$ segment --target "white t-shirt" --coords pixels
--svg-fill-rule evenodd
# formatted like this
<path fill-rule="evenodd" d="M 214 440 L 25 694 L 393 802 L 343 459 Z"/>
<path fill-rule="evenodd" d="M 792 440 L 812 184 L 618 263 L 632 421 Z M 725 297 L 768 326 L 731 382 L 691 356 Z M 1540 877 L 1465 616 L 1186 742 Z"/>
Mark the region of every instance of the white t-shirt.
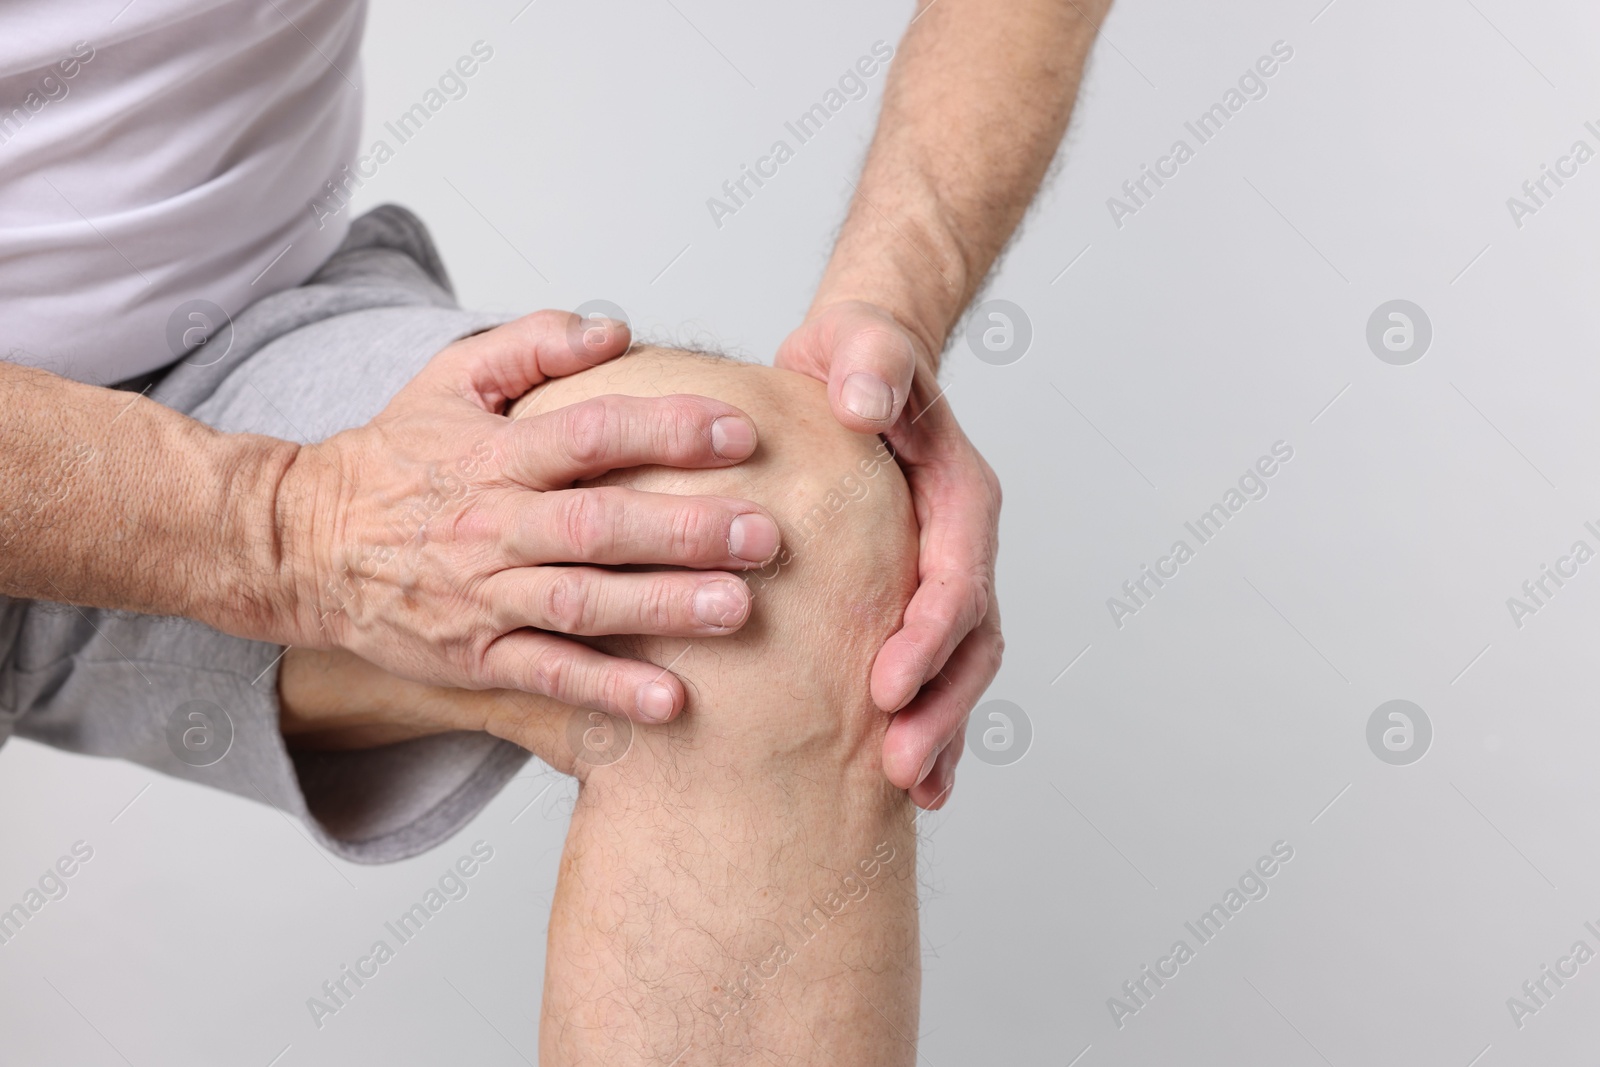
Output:
<path fill-rule="evenodd" d="M 220 328 L 208 304 L 232 315 L 259 298 L 305 281 L 344 237 L 348 212 L 329 218 L 312 207 L 355 155 L 361 112 L 359 48 L 366 0 L 0 0 L 0 359 L 37 366 L 78 380 L 107 385 L 191 355 L 198 323 Z"/>

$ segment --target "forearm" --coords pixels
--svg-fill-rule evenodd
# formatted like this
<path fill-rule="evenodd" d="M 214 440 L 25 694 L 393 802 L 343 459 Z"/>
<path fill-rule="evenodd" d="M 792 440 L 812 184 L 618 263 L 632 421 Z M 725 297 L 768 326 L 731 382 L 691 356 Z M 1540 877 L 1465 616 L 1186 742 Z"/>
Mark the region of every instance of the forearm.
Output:
<path fill-rule="evenodd" d="M 919 338 L 935 361 L 947 334 L 976 292 L 1037 193 L 1067 126 L 1086 56 L 1111 0 L 1017 0 L 1001 6 L 982 0 L 925 1 L 901 42 L 887 86 L 879 124 L 846 221 L 811 309 L 813 315 L 841 302 L 863 301 L 886 309 Z"/>
<path fill-rule="evenodd" d="M 277 485 L 299 451 L 293 444 L 265 437 L 222 434 L 149 400 L 130 394 L 76 383 L 42 371 L 0 362 L 0 416 L 6 446 L 0 450 L 0 595 L 195 618 L 240 636 L 271 637 L 283 559 L 277 537 Z"/>

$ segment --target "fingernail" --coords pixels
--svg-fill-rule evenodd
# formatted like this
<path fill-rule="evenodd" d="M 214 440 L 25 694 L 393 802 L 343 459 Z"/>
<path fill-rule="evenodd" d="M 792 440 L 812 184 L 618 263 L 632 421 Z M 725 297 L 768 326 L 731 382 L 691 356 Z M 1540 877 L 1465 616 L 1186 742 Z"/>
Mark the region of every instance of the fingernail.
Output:
<path fill-rule="evenodd" d="M 737 625 L 742 620 L 748 600 L 741 583 L 735 580 L 722 580 L 707 583 L 695 592 L 693 610 L 696 618 L 704 624 L 721 628 Z"/>
<path fill-rule="evenodd" d="M 882 421 L 888 419 L 893 409 L 894 393 L 890 386 L 881 380 L 859 371 L 848 376 L 843 383 L 841 398 L 845 408 L 860 418 L 872 421 Z"/>
<path fill-rule="evenodd" d="M 639 687 L 637 698 L 638 710 L 642 717 L 654 722 L 665 722 L 672 714 L 674 702 L 673 693 L 668 687 L 659 683 L 648 683 Z"/>
<path fill-rule="evenodd" d="M 930 774 L 940 753 L 939 750 L 935 750 L 927 757 L 918 774 L 914 784 L 920 785 Z"/>
<path fill-rule="evenodd" d="M 754 448 L 755 440 L 753 428 L 743 419 L 726 415 L 713 421 L 711 428 L 711 439 L 713 450 L 718 457 L 733 459 L 742 459 L 750 455 Z"/>
<path fill-rule="evenodd" d="M 730 554 L 742 560 L 759 563 L 770 559 L 777 550 L 779 543 L 779 532 L 776 525 L 772 520 L 761 514 L 744 514 L 736 517 L 730 525 L 728 540 Z"/>
<path fill-rule="evenodd" d="M 606 346 L 620 329 L 624 328 L 626 324 L 610 318 L 596 317 L 588 320 L 589 324 L 582 333 L 582 343 L 587 348 L 598 348 Z"/>

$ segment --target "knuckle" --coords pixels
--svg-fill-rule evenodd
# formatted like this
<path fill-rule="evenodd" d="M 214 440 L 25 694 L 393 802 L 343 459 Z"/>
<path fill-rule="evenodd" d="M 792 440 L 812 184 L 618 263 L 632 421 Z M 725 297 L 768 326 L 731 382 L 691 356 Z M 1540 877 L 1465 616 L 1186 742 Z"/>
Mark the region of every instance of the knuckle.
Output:
<path fill-rule="evenodd" d="M 564 429 L 567 454 L 576 463 L 584 466 L 601 462 L 610 454 L 611 444 L 615 436 L 615 403 L 607 397 L 596 397 L 576 405 L 568 410 Z"/>
<path fill-rule="evenodd" d="M 893 365 L 897 371 L 914 359 L 915 354 L 910 345 L 909 340 L 903 332 L 879 321 L 867 321 L 856 327 L 849 339 L 853 351 L 865 360 L 878 359 L 886 366 Z"/>
<path fill-rule="evenodd" d="M 597 677 L 591 680 L 592 684 L 584 702 L 592 706 L 598 706 L 608 711 L 621 713 L 633 703 L 623 671 L 614 669 L 600 671 Z"/>
<path fill-rule="evenodd" d="M 533 691 L 558 699 L 563 699 L 571 673 L 571 663 L 567 654 L 558 648 L 547 648 L 535 654 L 529 664 L 529 682 Z"/>
<path fill-rule="evenodd" d="M 501 541 L 508 524 L 505 516 L 495 509 L 473 501 L 462 507 L 453 518 L 451 528 L 453 540 L 474 544 Z"/>
<path fill-rule="evenodd" d="M 602 489 L 584 489 L 565 494 L 558 518 L 559 526 L 558 535 L 573 558 L 580 558 L 584 553 L 603 551 L 614 539 L 610 518 L 611 512 L 611 494 Z"/>
<path fill-rule="evenodd" d="M 987 676 L 991 679 L 997 675 L 1002 665 L 1005 648 L 1005 640 L 1002 634 L 996 632 L 988 643 L 983 661 L 983 666 Z"/>
<path fill-rule="evenodd" d="M 508 688 L 508 681 L 503 673 L 501 660 L 486 647 L 469 653 L 451 657 L 451 664 L 454 677 L 462 680 L 464 684 L 474 687 Z"/>
<path fill-rule="evenodd" d="M 587 634 L 592 627 L 596 616 L 596 606 L 592 588 L 582 574 L 570 568 L 555 568 L 559 572 L 549 578 L 540 593 L 540 616 L 552 629 L 571 634 Z"/>
<path fill-rule="evenodd" d="M 657 399 L 644 400 L 636 411 L 640 429 L 641 444 L 652 453 L 664 457 L 673 457 L 681 450 L 683 442 L 692 431 L 692 421 L 685 413 L 679 397 L 664 397 Z"/>
<path fill-rule="evenodd" d="M 669 633 L 673 631 L 675 623 L 679 616 L 678 605 L 681 598 L 677 583 L 667 578 L 651 581 L 643 590 L 636 608 L 636 621 L 641 633 L 652 634 Z"/>
<path fill-rule="evenodd" d="M 668 522 L 669 547 L 675 559 L 693 560 L 723 555 L 720 543 L 725 540 L 725 535 L 719 537 L 716 531 L 718 523 L 714 509 L 700 504 L 686 503 L 675 508 Z"/>
<path fill-rule="evenodd" d="M 678 455 L 692 455 L 709 448 L 709 429 L 712 418 L 704 402 L 696 397 L 682 396 L 673 398 L 673 404 L 663 413 L 662 444 Z"/>
<path fill-rule="evenodd" d="M 983 619 L 989 609 L 991 598 L 991 592 L 990 583 L 986 575 L 979 575 L 969 578 L 968 611 L 973 622 L 974 626 Z"/>

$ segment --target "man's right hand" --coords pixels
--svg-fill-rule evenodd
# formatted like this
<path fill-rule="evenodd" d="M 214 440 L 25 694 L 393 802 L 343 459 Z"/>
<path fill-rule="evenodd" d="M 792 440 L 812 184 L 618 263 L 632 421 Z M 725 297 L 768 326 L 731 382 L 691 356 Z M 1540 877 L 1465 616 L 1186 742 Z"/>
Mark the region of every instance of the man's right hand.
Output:
<path fill-rule="evenodd" d="M 282 644 L 343 649 L 414 680 L 460 687 L 517 689 L 643 721 L 663 721 L 680 711 L 686 698 L 679 678 L 649 663 L 607 656 L 565 635 L 646 634 L 689 637 L 730 633 L 742 625 L 751 610 L 747 585 L 729 572 L 759 567 L 777 553 L 779 533 L 770 515 L 753 503 L 725 497 L 685 497 L 573 485 L 611 470 L 646 465 L 698 468 L 733 466 L 753 453 L 757 437 L 750 417 L 728 404 L 693 395 L 647 399 L 606 396 L 515 422 L 501 413 L 511 401 L 550 378 L 574 373 L 627 350 L 626 325 L 587 326 L 570 313 L 545 311 L 456 342 L 437 355 L 370 423 L 301 449 L 283 477 L 276 508 L 282 568 L 271 628 Z M 676 565 L 687 570 L 639 572 L 599 569 L 626 564 Z"/>

